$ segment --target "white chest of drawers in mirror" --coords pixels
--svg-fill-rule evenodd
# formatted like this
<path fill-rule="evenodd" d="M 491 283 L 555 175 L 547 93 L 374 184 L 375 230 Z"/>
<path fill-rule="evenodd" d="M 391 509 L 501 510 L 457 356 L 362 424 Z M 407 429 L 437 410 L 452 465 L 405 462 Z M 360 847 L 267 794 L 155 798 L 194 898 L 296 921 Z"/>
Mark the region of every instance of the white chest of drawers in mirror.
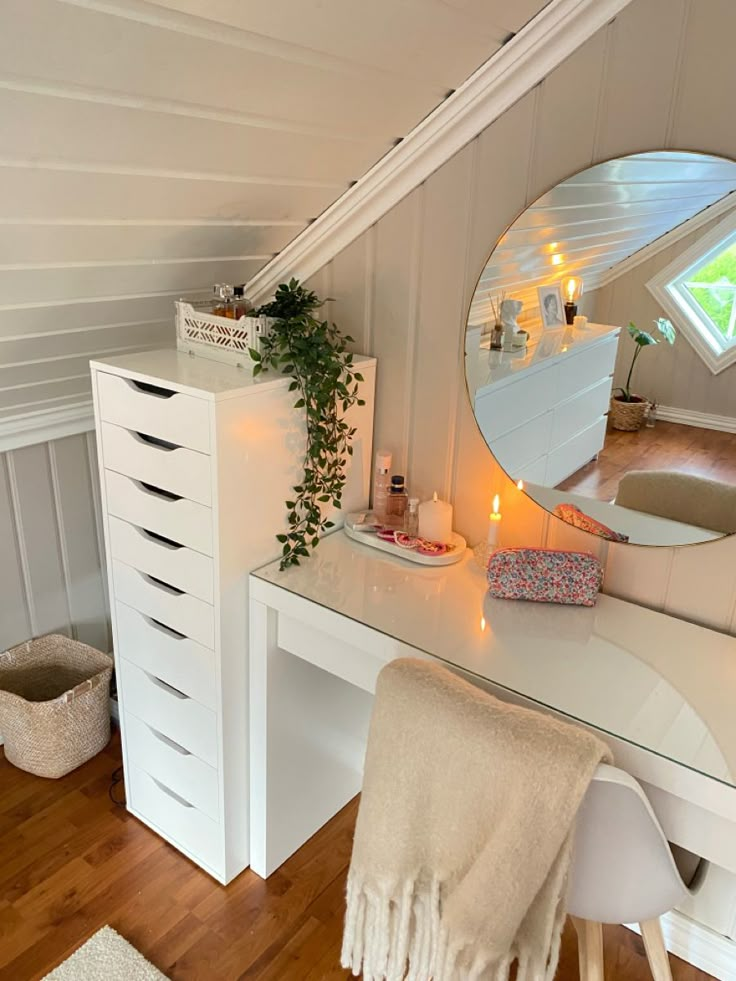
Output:
<path fill-rule="evenodd" d="M 583 331 L 564 331 L 546 332 L 523 354 L 508 354 L 480 348 L 466 353 L 466 371 L 477 422 L 486 441 L 500 464 L 512 478 L 554 487 L 592 459 L 603 448 L 615 360 L 620 328 L 606 325 L 590 325 Z"/>
<path fill-rule="evenodd" d="M 288 379 L 274 373 L 257 378 L 235 367 L 164 350 L 92 362 L 92 371 L 128 809 L 224 884 L 249 865 L 247 577 L 251 570 L 279 553 L 275 536 L 285 524 L 284 501 L 301 474 L 304 440 L 302 415 L 294 410 Z M 369 491 L 375 360 L 355 358 L 365 379 L 361 393 L 367 405 L 353 408 L 348 417 L 357 430 L 344 498 L 346 511 L 366 507 Z"/>

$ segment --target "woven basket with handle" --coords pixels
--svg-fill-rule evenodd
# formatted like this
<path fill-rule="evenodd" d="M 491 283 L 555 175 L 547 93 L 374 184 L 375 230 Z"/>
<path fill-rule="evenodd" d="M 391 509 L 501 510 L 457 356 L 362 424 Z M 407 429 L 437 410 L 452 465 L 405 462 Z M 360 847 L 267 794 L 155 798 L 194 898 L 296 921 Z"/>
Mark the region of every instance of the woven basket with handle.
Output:
<path fill-rule="evenodd" d="M 637 431 L 642 427 L 649 408 L 649 402 L 641 397 L 633 396 L 639 401 L 626 402 L 615 398 L 611 399 L 609 416 L 612 427 L 617 430 L 624 431 Z"/>
<path fill-rule="evenodd" d="M 3 737 L 6 758 L 17 767 L 42 777 L 59 778 L 79 766 L 103 749 L 110 737 L 109 686 L 113 664 L 111 656 L 65 636 L 52 634 L 28 641 L 0 654 L 0 733 Z"/>

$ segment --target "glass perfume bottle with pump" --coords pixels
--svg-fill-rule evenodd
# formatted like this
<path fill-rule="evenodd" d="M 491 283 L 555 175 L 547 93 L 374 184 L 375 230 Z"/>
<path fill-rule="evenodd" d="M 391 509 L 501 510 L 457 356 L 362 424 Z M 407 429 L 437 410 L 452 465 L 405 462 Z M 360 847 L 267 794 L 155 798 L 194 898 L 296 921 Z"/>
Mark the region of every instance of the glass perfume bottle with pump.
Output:
<path fill-rule="evenodd" d="M 407 509 L 408 499 L 408 495 L 405 488 L 405 479 L 403 475 L 393 475 L 391 478 L 391 485 L 389 489 L 386 505 L 386 524 L 390 527 L 403 530 L 404 524 L 404 517 Z"/>

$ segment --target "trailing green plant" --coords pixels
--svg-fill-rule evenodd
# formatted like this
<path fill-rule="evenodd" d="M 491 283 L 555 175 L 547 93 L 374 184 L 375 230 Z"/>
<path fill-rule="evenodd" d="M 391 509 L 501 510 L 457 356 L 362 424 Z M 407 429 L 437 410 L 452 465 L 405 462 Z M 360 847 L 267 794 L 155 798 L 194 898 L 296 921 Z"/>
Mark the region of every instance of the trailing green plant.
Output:
<path fill-rule="evenodd" d="M 306 423 L 306 446 L 301 483 L 293 487 L 294 497 L 286 503 L 289 531 L 276 536 L 282 547 L 280 566 L 282 570 L 296 564 L 319 544 L 319 533 L 334 525 L 323 516 L 329 505 L 340 510 L 346 477 L 345 467 L 353 451 L 352 440 L 356 430 L 345 421 L 345 413 L 353 406 L 366 404 L 359 396 L 359 383 L 365 379 L 353 366 L 353 356 L 346 348 L 354 339 L 342 335 L 335 325 L 319 319 L 314 313 L 326 302 L 293 279 L 277 288 L 274 300 L 258 309 L 255 314 L 275 318 L 276 322 L 261 342 L 261 352 L 250 349 L 255 375 L 272 368 L 292 378 L 288 391 L 299 393 L 293 408 L 304 411 Z"/>
<path fill-rule="evenodd" d="M 676 332 L 671 322 L 665 318 L 659 318 L 653 321 L 657 331 L 661 336 L 659 340 L 651 333 L 641 330 L 631 321 L 628 326 L 628 333 L 636 345 L 625 385 L 616 389 L 616 391 L 622 393 L 618 400 L 629 403 L 641 400 L 636 396 L 631 394 L 631 380 L 639 356 L 645 347 L 656 345 L 663 340 L 672 345 L 676 338 Z"/>

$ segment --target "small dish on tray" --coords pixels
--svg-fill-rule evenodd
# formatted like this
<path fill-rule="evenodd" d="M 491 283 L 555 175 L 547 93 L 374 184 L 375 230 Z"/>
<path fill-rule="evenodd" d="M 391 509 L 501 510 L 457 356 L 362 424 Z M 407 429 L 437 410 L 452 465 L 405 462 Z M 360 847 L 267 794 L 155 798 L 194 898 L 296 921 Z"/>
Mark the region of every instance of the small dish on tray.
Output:
<path fill-rule="evenodd" d="M 411 538 L 400 531 L 393 532 L 374 522 L 371 512 L 364 511 L 347 514 L 345 518 L 344 531 L 347 536 L 358 542 L 415 563 L 427 566 L 447 566 L 458 562 L 463 558 L 467 543 L 463 537 L 453 532 L 451 545 L 439 546 L 426 542 L 422 548 L 423 540 Z M 433 555 L 434 547 L 439 550 Z"/>

